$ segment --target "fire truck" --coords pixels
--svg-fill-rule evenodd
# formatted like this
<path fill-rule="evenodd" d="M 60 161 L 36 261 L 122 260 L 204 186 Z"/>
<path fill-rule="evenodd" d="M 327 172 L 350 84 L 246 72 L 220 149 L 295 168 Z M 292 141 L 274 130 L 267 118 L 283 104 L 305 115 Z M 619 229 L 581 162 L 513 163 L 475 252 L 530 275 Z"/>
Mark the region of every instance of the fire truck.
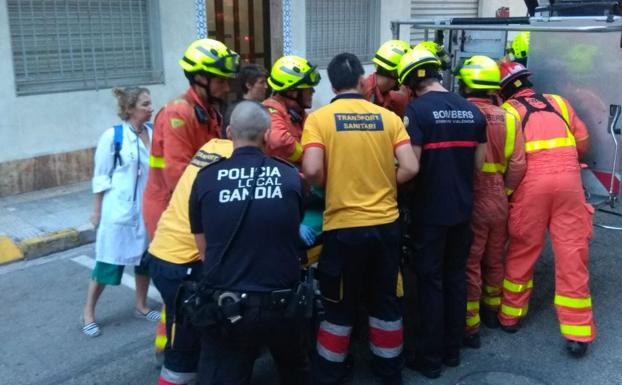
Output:
<path fill-rule="evenodd" d="M 444 18 L 401 20 L 391 21 L 391 27 L 394 38 L 398 39 L 402 28 L 408 27 L 419 33 L 423 31 L 423 40 L 432 40 L 443 45 L 451 56 L 452 68 L 458 68 L 464 60 L 474 55 L 485 55 L 498 60 L 506 56 L 508 44 L 517 32 L 530 31 L 530 43 L 527 66 L 533 74 L 530 79 L 539 92 L 559 94 L 568 99 L 589 129 L 591 141 L 590 151 L 583 160 L 582 177 L 587 199 L 600 211 L 613 216 L 615 225 L 595 223 L 596 226 L 614 230 L 622 230 L 622 214 L 615 209 L 620 193 L 622 145 L 622 20 L 619 1 L 552 1 L 545 6 L 536 7 L 537 1 L 525 0 L 531 16 L 521 17 L 474 18 Z M 444 72 L 444 84 L 451 90 L 457 89 L 457 82 L 452 71 Z"/>

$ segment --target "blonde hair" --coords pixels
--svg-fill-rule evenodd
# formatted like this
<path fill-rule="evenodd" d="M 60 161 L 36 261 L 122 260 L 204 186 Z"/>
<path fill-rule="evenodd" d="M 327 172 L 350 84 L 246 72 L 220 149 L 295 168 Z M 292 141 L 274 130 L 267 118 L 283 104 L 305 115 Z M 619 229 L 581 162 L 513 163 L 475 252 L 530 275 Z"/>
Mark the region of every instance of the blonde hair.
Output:
<path fill-rule="evenodd" d="M 150 94 L 150 92 L 147 88 L 141 87 L 129 87 L 121 88 L 117 87 L 112 90 L 113 95 L 117 98 L 118 106 L 118 115 L 121 119 L 125 121 L 129 119 L 129 109 L 134 108 L 136 105 L 139 97 L 144 93 Z"/>

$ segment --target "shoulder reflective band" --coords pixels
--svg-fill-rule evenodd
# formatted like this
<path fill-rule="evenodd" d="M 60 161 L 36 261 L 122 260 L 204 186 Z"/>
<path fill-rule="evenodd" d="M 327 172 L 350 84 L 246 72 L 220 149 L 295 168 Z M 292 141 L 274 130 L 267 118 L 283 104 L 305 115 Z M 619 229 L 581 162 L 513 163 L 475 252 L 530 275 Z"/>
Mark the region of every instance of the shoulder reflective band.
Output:
<path fill-rule="evenodd" d="M 520 293 L 532 288 L 533 286 L 533 280 L 529 280 L 527 283 L 523 284 L 517 284 L 510 281 L 504 278 L 503 283 L 503 287 L 507 290 L 511 292 L 518 293 Z"/>
<path fill-rule="evenodd" d="M 562 98 L 558 95 L 550 94 L 545 94 L 545 96 L 549 96 L 553 98 L 559 107 L 560 109 L 561 114 L 567 125 L 570 126 L 570 122 L 569 118 L 568 109 L 565 103 Z"/>
<path fill-rule="evenodd" d="M 592 327 L 589 325 L 572 325 L 560 324 L 560 330 L 562 334 L 567 336 L 586 337 L 590 337 L 592 334 Z"/>
<path fill-rule="evenodd" d="M 513 307 L 503 304 L 502 304 L 500 310 L 503 314 L 514 317 L 522 317 L 526 315 L 528 311 L 528 306 L 526 306 L 522 308 Z"/>
<path fill-rule="evenodd" d="M 525 144 L 525 148 L 526 152 L 532 152 L 542 150 L 546 150 L 564 147 L 575 147 L 576 144 L 574 136 L 570 130 L 568 121 L 569 117 L 567 108 L 561 97 L 554 95 L 550 95 L 556 102 L 560 108 L 562 117 L 564 118 L 566 125 L 566 136 L 546 140 L 526 141 Z M 519 112 L 509 103 L 507 102 L 502 105 L 505 110 L 509 112 L 520 121 L 521 119 Z"/>
<path fill-rule="evenodd" d="M 482 172 L 493 173 L 505 173 L 511 157 L 514 151 L 515 140 L 516 130 L 516 118 L 512 113 L 508 113 L 505 120 L 506 132 L 505 142 L 504 147 L 504 163 L 491 163 L 485 162 L 482 168 Z"/>
<path fill-rule="evenodd" d="M 555 294 L 554 304 L 566 307 L 579 309 L 586 308 L 591 308 L 592 304 L 591 297 L 579 298 L 573 298 Z"/>
<path fill-rule="evenodd" d="M 152 155 L 151 155 L 149 160 L 149 164 L 151 168 L 165 168 L 165 161 L 164 157 L 159 157 Z"/>
<path fill-rule="evenodd" d="M 289 161 L 295 162 L 299 161 L 303 153 L 303 149 L 302 145 L 298 142 L 295 142 L 295 147 L 293 152 L 288 158 Z"/>
<path fill-rule="evenodd" d="M 476 314 L 476 315 L 469 317 L 466 318 L 466 326 L 468 327 L 472 327 L 476 326 L 480 324 L 480 318 L 479 314 Z"/>

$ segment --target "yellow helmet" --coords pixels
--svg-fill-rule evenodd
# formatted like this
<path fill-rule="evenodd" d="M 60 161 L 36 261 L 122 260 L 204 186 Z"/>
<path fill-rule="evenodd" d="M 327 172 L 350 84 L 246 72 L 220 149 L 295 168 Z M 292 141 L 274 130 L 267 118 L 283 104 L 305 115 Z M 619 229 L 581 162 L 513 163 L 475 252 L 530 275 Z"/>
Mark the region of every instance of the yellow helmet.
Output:
<path fill-rule="evenodd" d="M 445 49 L 444 46 L 437 43 L 433 41 L 424 41 L 413 47 L 416 49 L 420 48 L 425 49 L 429 51 L 438 57 L 442 61 L 441 65 L 443 69 L 450 69 L 451 60 L 449 55 Z"/>
<path fill-rule="evenodd" d="M 313 88 L 319 83 L 321 78 L 315 66 L 311 65 L 307 60 L 301 57 L 291 55 L 279 58 L 273 65 L 267 82 L 274 91 L 283 91 L 291 89 Z"/>
<path fill-rule="evenodd" d="M 441 63 L 440 59 L 428 50 L 421 48 L 415 48 L 406 53 L 401 59 L 397 68 L 398 76 L 398 81 L 402 85 L 410 73 L 415 69 L 427 64 L 431 64 L 440 67 Z M 418 78 L 422 78 L 426 76 L 426 71 L 418 71 L 416 74 Z"/>
<path fill-rule="evenodd" d="M 229 49 L 226 45 L 219 41 L 211 39 L 201 39 L 193 41 L 185 52 L 183 58 L 178 62 L 185 72 L 192 73 L 204 71 L 221 77 L 232 78 L 236 76 L 239 71 L 240 63 L 239 55 L 235 52 Z"/>
<path fill-rule="evenodd" d="M 526 31 L 519 33 L 512 42 L 512 48 L 513 54 L 516 59 L 522 59 L 527 58 L 529 50 L 530 40 L 530 32 Z"/>
<path fill-rule="evenodd" d="M 462 80 L 462 81 L 468 88 L 475 89 L 489 89 L 493 90 L 500 89 L 500 71 L 499 67 L 495 61 L 487 56 L 476 55 L 464 61 L 465 62 L 458 71 L 457 78 Z"/>
<path fill-rule="evenodd" d="M 400 40 L 389 40 L 380 46 L 372 60 L 376 65 L 388 71 L 395 71 L 403 55 L 411 49 L 410 43 Z"/>

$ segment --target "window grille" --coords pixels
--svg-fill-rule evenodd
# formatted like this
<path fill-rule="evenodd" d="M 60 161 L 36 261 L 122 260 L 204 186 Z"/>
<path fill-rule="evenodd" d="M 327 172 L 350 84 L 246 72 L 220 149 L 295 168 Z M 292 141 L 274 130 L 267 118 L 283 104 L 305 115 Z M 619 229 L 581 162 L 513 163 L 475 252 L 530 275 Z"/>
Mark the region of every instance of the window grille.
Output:
<path fill-rule="evenodd" d="M 157 0 L 7 0 L 13 58 L 15 82 L 17 95 L 24 95 L 106 88 L 118 86 L 153 84 L 163 82 L 162 58 Z"/>
<path fill-rule="evenodd" d="M 349 52 L 358 56 L 362 62 L 370 62 L 379 44 L 380 0 L 306 0 L 306 51 L 307 57 L 313 64 L 322 65 L 328 64 L 332 57 L 341 52 Z"/>

